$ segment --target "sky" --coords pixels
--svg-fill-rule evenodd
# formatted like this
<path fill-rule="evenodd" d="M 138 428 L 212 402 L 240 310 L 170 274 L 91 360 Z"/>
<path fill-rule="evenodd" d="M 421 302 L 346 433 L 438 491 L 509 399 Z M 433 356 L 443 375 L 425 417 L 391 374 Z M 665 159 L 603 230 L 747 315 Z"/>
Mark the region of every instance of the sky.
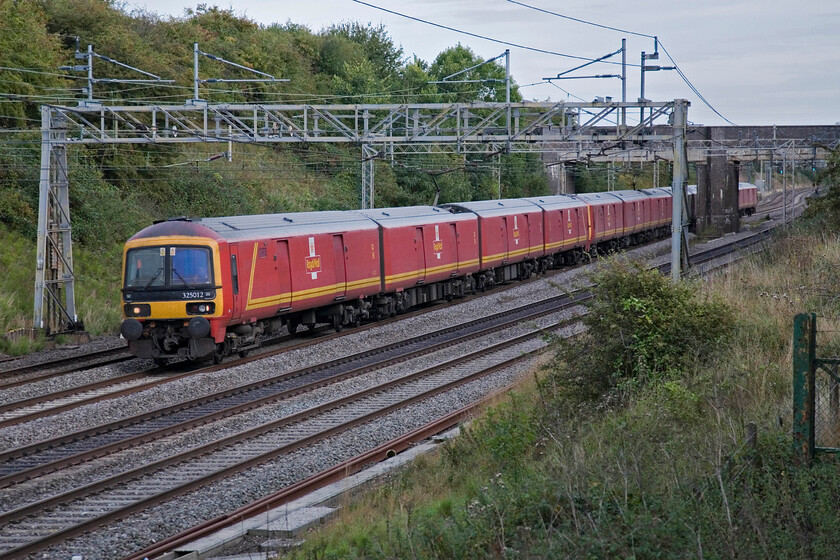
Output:
<path fill-rule="evenodd" d="M 640 95 L 640 55 L 654 50 L 653 35 L 659 38 L 659 60 L 648 60 L 647 65 L 672 66 L 662 49 L 666 49 L 687 79 L 712 108 L 706 105 L 676 71 L 645 72 L 645 98 L 657 101 L 689 99 L 688 120 L 693 123 L 707 125 L 828 125 L 840 123 L 840 0 L 704 0 L 687 2 L 683 0 L 569 0 L 562 2 L 546 0 L 521 0 L 521 5 L 507 0 L 364 0 L 368 4 L 491 39 L 574 57 L 598 58 L 619 49 L 623 38 L 627 39 L 627 101 L 636 101 Z M 416 56 L 430 63 L 442 51 L 461 42 L 486 60 L 510 49 L 511 74 L 518 85 L 531 84 L 574 68 L 586 61 L 501 44 L 401 17 L 351 0 L 230 0 L 204 3 L 232 9 L 237 13 L 261 24 L 294 22 L 317 32 L 333 24 L 352 21 L 384 25 L 395 44 L 403 48 L 405 57 Z M 561 80 L 521 88 L 525 100 L 590 101 L 600 96 L 621 100 L 621 80 L 614 78 Z M 174 0 L 127 0 L 126 7 L 144 9 L 164 16 L 183 17 L 187 8 L 196 8 L 196 1 Z M 597 63 L 568 75 L 621 74 L 620 55 L 609 59 L 620 64 Z M 522 4 L 619 30 L 609 30 L 531 9 Z"/>

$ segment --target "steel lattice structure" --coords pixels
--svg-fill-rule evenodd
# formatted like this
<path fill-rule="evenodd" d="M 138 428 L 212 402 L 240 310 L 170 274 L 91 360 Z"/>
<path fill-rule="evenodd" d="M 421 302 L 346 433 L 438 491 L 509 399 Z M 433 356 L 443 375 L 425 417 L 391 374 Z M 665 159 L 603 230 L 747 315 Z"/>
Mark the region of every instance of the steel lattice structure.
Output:
<path fill-rule="evenodd" d="M 673 160 L 679 183 L 684 179 L 688 162 L 724 153 L 730 157 L 746 159 L 769 159 L 783 150 L 799 160 L 817 157 L 814 138 L 763 138 L 738 139 L 703 137 L 687 125 L 687 100 L 661 102 L 564 102 L 384 104 L 231 104 L 187 103 L 183 105 L 107 105 L 89 102 L 78 107 L 42 106 L 42 148 L 34 316 L 34 326 L 53 332 L 79 327 L 74 300 L 74 281 L 66 148 L 76 144 L 163 144 L 209 142 L 264 144 L 334 143 L 359 146 L 362 171 L 361 208 L 374 207 L 374 162 L 386 153 L 438 153 L 489 154 L 524 152 L 552 154 L 556 161 L 649 161 L 660 159 Z M 837 145 L 839 134 L 820 144 L 820 158 L 825 156 L 823 146 Z M 674 246 L 679 256 L 679 220 L 675 220 Z M 639 115 L 637 124 L 622 125 L 628 114 Z M 667 119 L 669 125 L 655 125 L 655 121 Z M 674 270 L 680 270 L 677 257 Z"/>

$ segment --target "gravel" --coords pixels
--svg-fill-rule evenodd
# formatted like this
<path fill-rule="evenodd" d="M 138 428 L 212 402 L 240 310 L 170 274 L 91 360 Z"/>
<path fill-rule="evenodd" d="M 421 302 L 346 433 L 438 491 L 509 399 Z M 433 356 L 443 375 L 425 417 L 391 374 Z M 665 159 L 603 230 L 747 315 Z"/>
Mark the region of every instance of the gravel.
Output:
<path fill-rule="evenodd" d="M 422 425 L 448 411 L 455 410 L 500 387 L 506 386 L 533 368 L 537 358 L 472 382 L 464 387 L 433 398 L 359 427 L 326 441 L 209 486 L 188 496 L 154 508 L 91 535 L 86 535 L 49 550 L 46 557 L 67 558 L 80 554 L 87 558 L 120 557 L 204 520 L 224 513 L 317 472 L 330 464 L 353 457 L 363 448 L 373 447 L 399 434 Z M 591 266 L 587 265 L 554 276 L 516 285 L 508 289 L 491 291 L 483 297 L 449 307 L 432 308 L 424 314 L 323 342 L 313 347 L 292 351 L 221 371 L 195 375 L 160 387 L 9 428 L 0 437 L 0 450 L 41 440 L 48 433 L 66 432 L 132 415 L 147 410 L 150 402 L 159 407 L 219 391 L 457 324 L 492 313 L 502 312 L 585 285 Z M 69 469 L 34 482 L 4 491 L 4 499 L 11 506 L 32 500 L 33 496 L 89 481 L 130 462 L 165 456 L 174 449 L 197 445 L 235 431 L 240 427 L 292 412 L 398 375 L 403 375 L 431 359 L 423 357 L 337 384 L 195 430 L 165 438 L 143 447 L 124 451 L 118 457 Z M 628 252 L 623 258 L 654 258 L 667 263 L 670 240 L 665 240 Z M 510 339 L 522 326 L 487 337 L 484 341 Z M 438 354 L 463 354 L 473 347 L 471 343 Z"/>
<path fill-rule="evenodd" d="M 144 547 L 164 537 L 251 502 L 266 494 L 273 492 L 316 473 L 331 465 L 353 457 L 364 449 L 370 449 L 403 433 L 419 427 L 441 415 L 461 408 L 498 388 L 514 383 L 521 375 L 534 367 L 538 358 L 533 359 L 472 382 L 462 388 L 433 397 L 319 443 L 284 456 L 282 460 L 265 464 L 206 487 L 170 503 L 155 507 L 127 520 L 111 525 L 105 530 L 68 541 L 47 551 L 50 557 L 68 557 L 81 554 L 86 558 L 118 558 Z"/>
<path fill-rule="evenodd" d="M 84 355 L 92 352 L 127 346 L 126 342 L 117 335 L 106 335 L 93 338 L 90 342 L 75 344 L 61 345 L 55 348 L 42 350 L 17 357 L 11 360 L 0 362 L 0 373 L 11 369 L 44 363 L 57 359 Z"/>

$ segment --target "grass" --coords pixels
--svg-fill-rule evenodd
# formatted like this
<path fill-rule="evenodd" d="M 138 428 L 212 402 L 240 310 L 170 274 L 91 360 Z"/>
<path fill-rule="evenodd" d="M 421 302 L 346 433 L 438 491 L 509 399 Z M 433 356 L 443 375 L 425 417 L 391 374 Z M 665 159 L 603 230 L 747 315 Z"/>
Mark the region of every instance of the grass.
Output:
<path fill-rule="evenodd" d="M 795 468 L 791 450 L 791 356 L 792 318 L 797 312 L 812 311 L 820 315 L 820 356 L 840 348 L 834 317 L 840 317 L 840 237 L 817 230 L 796 228 L 777 237 L 769 249 L 694 286 L 699 295 L 710 294 L 729 302 L 735 327 L 710 352 L 644 384 L 613 386 L 624 398 L 581 399 L 563 385 L 563 363 L 559 359 L 473 425 L 460 439 L 442 445 L 438 454 L 424 458 L 360 500 L 345 505 L 335 523 L 307 535 L 305 547 L 288 555 L 292 558 L 732 558 L 834 558 L 840 543 L 840 519 L 835 510 L 840 484 L 835 461 L 825 457 L 809 469 Z M 751 422 L 759 427 L 756 445 L 747 444 L 746 427 Z"/>
<path fill-rule="evenodd" d="M 108 249 L 93 251 L 78 245 L 74 249 L 74 265 L 76 276 L 76 304 L 87 331 L 94 335 L 117 332 L 120 320 L 120 294 L 121 244 L 114 243 Z M 35 244 L 23 235 L 0 228 L 0 269 L 3 273 L 0 277 L 0 335 L 18 329 L 31 327 L 34 295 L 35 257 Z M 0 352 L 12 355 L 24 354 L 41 348 L 45 342 L 41 339 L 31 340 L 25 337 L 10 340 L 0 337 Z"/>

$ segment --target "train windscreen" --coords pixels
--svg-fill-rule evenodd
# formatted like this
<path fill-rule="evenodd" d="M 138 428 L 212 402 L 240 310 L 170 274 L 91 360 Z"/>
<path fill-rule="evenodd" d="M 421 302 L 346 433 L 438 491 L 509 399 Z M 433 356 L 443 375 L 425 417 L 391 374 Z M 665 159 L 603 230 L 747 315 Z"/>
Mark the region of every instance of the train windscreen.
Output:
<path fill-rule="evenodd" d="M 211 285 L 213 281 L 210 249 L 206 247 L 163 246 L 130 249 L 126 256 L 126 267 L 125 288 L 175 288 Z"/>

